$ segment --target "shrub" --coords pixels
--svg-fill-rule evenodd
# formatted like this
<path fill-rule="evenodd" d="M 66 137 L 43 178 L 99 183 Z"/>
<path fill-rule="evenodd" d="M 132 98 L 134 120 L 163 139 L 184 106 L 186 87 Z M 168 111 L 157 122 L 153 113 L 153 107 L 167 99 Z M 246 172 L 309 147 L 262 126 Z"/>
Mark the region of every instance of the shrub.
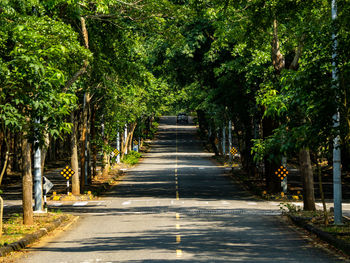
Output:
<path fill-rule="evenodd" d="M 141 158 L 141 154 L 135 151 L 131 151 L 131 152 L 124 156 L 122 160 L 121 161 L 126 164 L 134 165 L 138 163 L 139 159 Z"/>

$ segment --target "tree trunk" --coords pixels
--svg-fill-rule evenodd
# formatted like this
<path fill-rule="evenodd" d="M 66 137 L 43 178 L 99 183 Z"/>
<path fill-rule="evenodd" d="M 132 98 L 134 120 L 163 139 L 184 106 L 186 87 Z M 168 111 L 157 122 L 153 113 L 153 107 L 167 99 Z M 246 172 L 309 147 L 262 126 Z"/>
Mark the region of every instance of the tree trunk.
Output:
<path fill-rule="evenodd" d="M 318 160 L 316 160 L 317 166 L 318 181 L 319 185 L 319 189 L 322 202 L 323 208 L 324 219 L 324 223 L 327 227 L 329 223 L 328 213 L 324 195 L 322 180 L 322 169 L 318 162 Z"/>
<path fill-rule="evenodd" d="M 215 132 L 211 132 L 209 137 L 209 141 L 212 146 L 213 150 L 215 154 L 215 156 L 219 156 L 219 151 L 216 144 L 216 134 Z M 216 129 L 211 129 L 214 130 Z"/>
<path fill-rule="evenodd" d="M 2 183 L 2 181 L 7 169 L 7 166 L 9 158 L 9 145 L 7 136 L 6 132 L 0 137 L 2 137 L 1 142 L 3 138 L 3 143 L 5 146 L 5 155 L 3 163 L 3 166 L 1 170 L 0 179 L 0 186 Z"/>
<path fill-rule="evenodd" d="M 205 133 L 208 129 L 208 125 L 206 120 L 204 111 L 202 110 L 197 110 L 197 115 L 199 127 L 200 132 L 204 135 Z"/>
<path fill-rule="evenodd" d="M 48 132 L 45 132 L 44 135 L 44 144 L 41 150 L 41 174 L 43 179 L 44 173 L 45 162 L 47 155 L 50 144 L 50 137 Z"/>
<path fill-rule="evenodd" d="M 277 19 L 274 19 L 273 24 L 273 36 L 272 45 L 272 62 L 275 69 L 277 75 L 279 75 L 284 67 L 285 67 L 285 61 L 284 57 L 280 51 L 280 45 L 278 35 L 278 26 Z"/>
<path fill-rule="evenodd" d="M 315 206 L 314 185 L 313 173 L 311 163 L 310 154 L 309 149 L 305 148 L 302 148 L 299 153 L 300 170 L 301 176 L 303 183 L 303 194 L 304 210 L 310 211 L 314 211 L 316 210 Z"/>
<path fill-rule="evenodd" d="M 96 137 L 96 129 L 95 125 L 96 115 L 96 107 L 94 106 L 92 106 L 91 117 L 91 132 L 92 150 L 92 177 L 95 178 L 97 177 L 97 156 L 98 152 L 97 145 L 95 141 Z"/>
<path fill-rule="evenodd" d="M 123 134 L 124 134 L 122 131 L 120 138 L 120 147 L 121 151 L 120 153 L 121 159 L 123 159 L 125 151 L 125 139 Z"/>
<path fill-rule="evenodd" d="M 109 154 L 108 152 L 104 151 L 103 155 L 102 174 L 103 177 L 107 177 L 110 169 L 110 165 Z M 108 145 L 108 140 L 107 135 L 105 139 L 104 137 L 104 144 L 107 145 Z"/>
<path fill-rule="evenodd" d="M 26 225 L 31 225 L 34 223 L 33 218 L 33 185 L 31 157 L 31 145 L 26 137 L 26 133 L 23 133 L 22 144 L 22 179 L 23 197 L 22 201 L 23 205 L 23 223 Z"/>
<path fill-rule="evenodd" d="M 125 143 L 123 144 L 122 145 L 122 159 L 127 152 L 129 146 L 130 138 L 130 132 L 128 132 L 125 140 L 124 138 L 122 139 L 126 141 L 122 141 Z M 123 135 L 122 137 L 124 137 Z"/>
<path fill-rule="evenodd" d="M 137 122 L 133 123 L 132 122 L 130 129 L 130 131 L 128 135 L 128 152 L 131 152 L 132 148 L 132 143 L 133 137 L 137 124 Z"/>
<path fill-rule="evenodd" d="M 74 174 L 72 177 L 72 194 L 75 195 L 80 195 L 79 173 L 78 149 L 77 136 L 78 127 L 78 123 L 75 117 L 75 112 L 71 112 L 71 121 L 73 125 L 72 127 L 71 142 L 71 167 L 74 172 Z"/>
<path fill-rule="evenodd" d="M 85 93 L 84 100 L 84 105 L 82 115 L 82 129 L 80 141 L 81 146 L 80 149 L 80 157 L 81 163 L 80 161 L 81 167 L 80 165 L 81 170 L 80 189 L 82 191 L 84 191 L 85 185 L 86 171 L 85 169 L 87 160 L 86 159 L 85 155 L 86 147 L 86 143 L 88 128 L 88 109 L 90 101 L 90 95 L 89 93 Z"/>
<path fill-rule="evenodd" d="M 280 165 L 278 161 L 272 161 L 265 158 L 264 162 L 265 170 L 266 185 L 267 189 L 270 193 L 277 193 L 281 191 L 281 184 L 280 180 L 275 174 L 275 173 Z M 265 117 L 263 120 L 263 138 L 265 139 L 273 134 L 274 129 L 277 127 L 275 123 L 271 118 Z"/>
<path fill-rule="evenodd" d="M 80 155 L 81 159 L 81 171 L 80 186 L 80 190 L 84 192 L 86 175 L 85 171 L 86 161 L 87 161 L 85 157 L 86 145 L 85 146 L 87 135 L 87 126 L 88 110 L 88 106 L 90 102 L 90 95 L 87 91 L 84 96 L 83 118 L 83 122 L 81 138 L 81 151 Z M 89 49 L 89 47 L 88 32 L 86 27 L 85 18 L 81 17 L 80 16 L 81 26 L 81 30 L 84 42 L 85 49 Z M 84 60 L 84 67 L 86 63 Z M 82 71 L 85 72 L 85 70 Z"/>
<path fill-rule="evenodd" d="M 87 128 L 86 147 L 86 153 L 87 151 L 86 160 L 87 174 L 87 180 L 88 184 L 91 184 L 92 182 L 91 169 L 91 143 L 90 145 L 91 138 L 91 134 L 90 136 L 91 130 L 91 103 L 90 105 L 91 98 L 88 105 L 88 111 L 87 124 Z"/>

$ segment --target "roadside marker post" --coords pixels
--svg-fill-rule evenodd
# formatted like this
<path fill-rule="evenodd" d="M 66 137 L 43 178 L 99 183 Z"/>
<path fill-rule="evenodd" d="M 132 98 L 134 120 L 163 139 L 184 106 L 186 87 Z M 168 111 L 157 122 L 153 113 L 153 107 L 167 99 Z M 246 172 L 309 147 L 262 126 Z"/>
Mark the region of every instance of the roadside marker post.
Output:
<path fill-rule="evenodd" d="M 275 173 L 281 180 L 281 186 L 283 190 L 283 193 L 286 193 L 287 191 L 287 176 L 289 173 L 289 172 L 285 166 L 281 165 L 280 169 L 279 167 L 278 169 Z"/>
<path fill-rule="evenodd" d="M 69 179 L 73 176 L 75 172 L 68 166 L 67 166 L 61 171 L 61 175 L 67 180 L 67 195 L 69 195 Z"/>
<path fill-rule="evenodd" d="M 238 152 L 237 149 L 236 150 L 233 146 L 230 151 L 231 155 L 233 156 Z"/>
<path fill-rule="evenodd" d="M 120 153 L 118 149 L 116 149 L 111 153 L 115 154 L 113 155 L 117 157 L 119 154 Z"/>

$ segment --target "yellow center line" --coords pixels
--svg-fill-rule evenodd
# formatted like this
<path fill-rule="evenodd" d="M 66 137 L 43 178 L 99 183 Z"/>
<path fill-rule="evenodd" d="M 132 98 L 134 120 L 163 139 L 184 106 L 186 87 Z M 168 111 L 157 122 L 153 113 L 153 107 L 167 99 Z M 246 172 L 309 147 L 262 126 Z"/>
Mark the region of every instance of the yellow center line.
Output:
<path fill-rule="evenodd" d="M 176 153 L 175 170 L 175 175 L 176 191 L 176 200 L 179 200 L 179 196 L 178 179 L 178 155 L 177 157 L 178 149 L 178 136 L 177 123 L 176 125 Z"/>
<path fill-rule="evenodd" d="M 176 193 L 176 200 L 179 200 L 179 195 L 178 176 L 178 154 L 178 135 L 177 124 L 176 126 L 176 154 L 175 171 L 175 175 Z M 176 249 L 176 257 L 178 258 L 182 257 L 182 250 L 180 249 Z M 179 244 L 181 243 L 181 235 L 177 234 L 179 235 L 176 235 L 176 243 Z M 180 214 L 178 213 L 176 213 L 176 220 L 179 221 L 180 219 Z M 180 224 L 176 224 L 176 229 L 179 230 L 180 228 Z"/>
<path fill-rule="evenodd" d="M 177 249 L 176 252 L 176 256 L 178 257 L 182 257 L 182 250 L 181 249 Z"/>
<path fill-rule="evenodd" d="M 177 243 L 181 243 L 181 235 L 176 235 L 176 241 Z"/>

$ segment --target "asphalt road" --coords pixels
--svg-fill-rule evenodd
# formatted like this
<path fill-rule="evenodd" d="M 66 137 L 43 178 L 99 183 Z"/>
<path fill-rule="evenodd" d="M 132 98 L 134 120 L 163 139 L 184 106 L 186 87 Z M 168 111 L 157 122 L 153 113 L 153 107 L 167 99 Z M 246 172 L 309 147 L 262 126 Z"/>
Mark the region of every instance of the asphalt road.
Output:
<path fill-rule="evenodd" d="M 161 122 L 160 131 L 150 153 L 147 154 L 141 164 L 127 174 L 123 182 L 106 195 L 103 200 L 93 205 L 72 207 L 72 211 L 79 211 L 83 217 L 74 227 L 41 247 L 34 247 L 19 262 L 138 262 L 334 262 L 341 261 L 323 250 L 312 246 L 300 235 L 281 221 L 278 217 L 279 211 L 277 203 L 258 201 L 243 191 L 226 176 L 224 168 L 217 167 L 209 158 L 211 154 L 202 152 L 201 143 L 195 138 L 195 127 L 190 125 L 176 125 L 174 117 L 164 117 Z"/>

